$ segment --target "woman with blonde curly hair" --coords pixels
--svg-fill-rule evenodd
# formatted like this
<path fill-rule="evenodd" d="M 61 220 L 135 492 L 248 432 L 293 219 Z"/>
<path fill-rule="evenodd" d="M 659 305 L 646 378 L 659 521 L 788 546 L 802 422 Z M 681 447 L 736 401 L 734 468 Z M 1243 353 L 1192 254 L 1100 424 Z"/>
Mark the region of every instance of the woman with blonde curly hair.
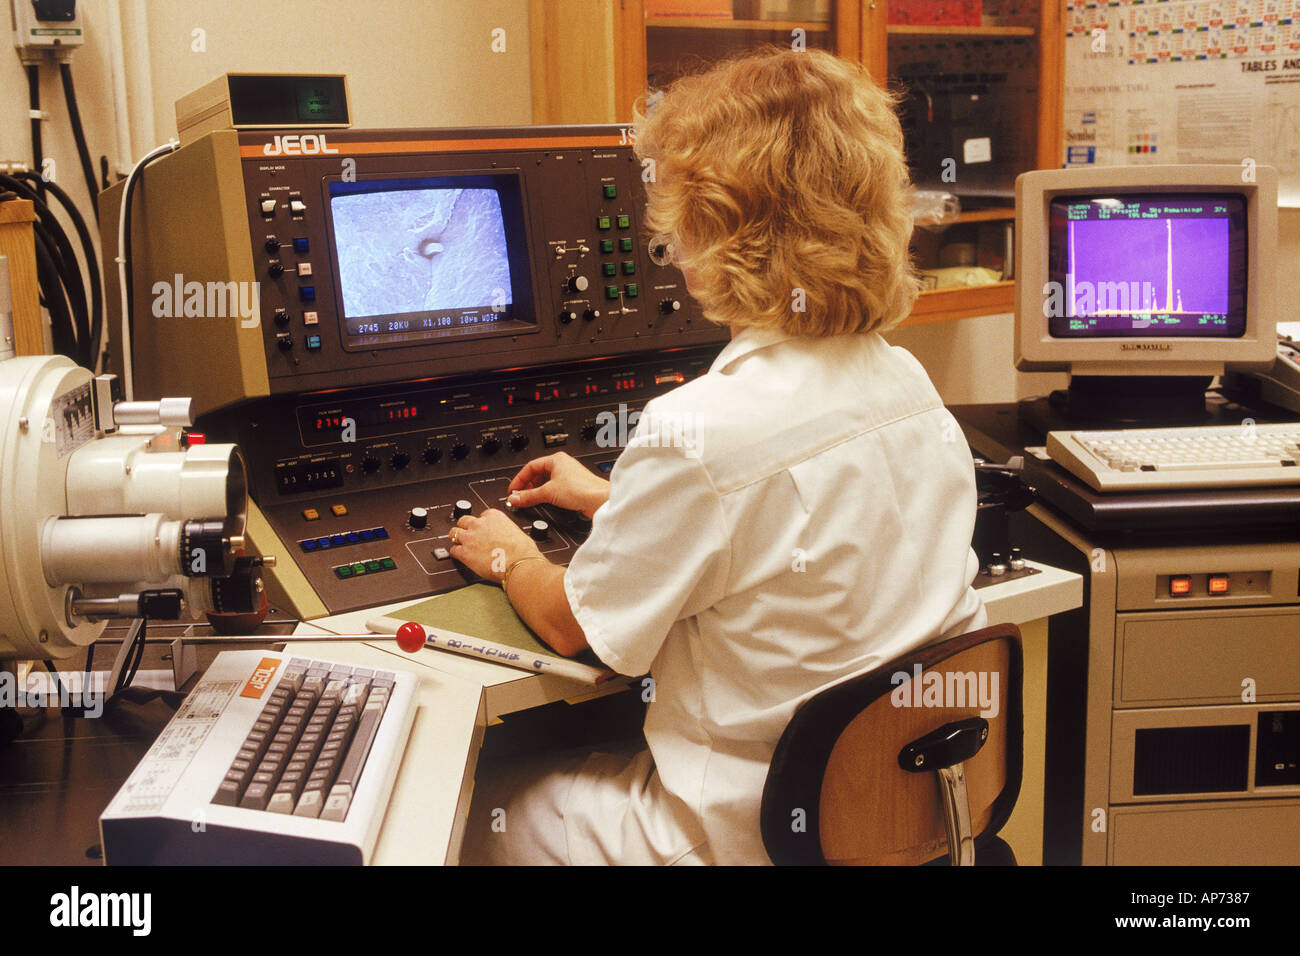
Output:
<path fill-rule="evenodd" d="M 480 775 L 463 854 L 464 862 L 653 863 L 767 863 L 759 828 L 760 797 L 775 744 L 798 704 L 821 691 L 923 644 L 980 627 L 986 616 L 971 583 L 978 565 L 970 548 L 976 504 L 973 468 L 959 431 L 917 361 L 879 336 L 909 314 L 917 289 L 908 258 L 908 180 L 894 104 L 861 67 L 813 50 L 746 55 L 679 82 L 636 122 L 636 149 L 654 175 L 648 186 L 647 226 L 671 239 L 674 255 L 705 315 L 733 333 L 707 374 L 651 402 L 606 483 L 565 454 L 533 460 L 510 484 L 512 505 L 551 503 L 593 515 L 592 532 L 566 568 L 551 564 L 502 512 L 461 518 L 452 555 L 492 580 L 494 548 L 504 550 L 507 594 L 523 619 L 561 654 L 590 648 L 609 667 L 628 676 L 650 675 L 644 745 L 623 752 L 554 756 Z"/>

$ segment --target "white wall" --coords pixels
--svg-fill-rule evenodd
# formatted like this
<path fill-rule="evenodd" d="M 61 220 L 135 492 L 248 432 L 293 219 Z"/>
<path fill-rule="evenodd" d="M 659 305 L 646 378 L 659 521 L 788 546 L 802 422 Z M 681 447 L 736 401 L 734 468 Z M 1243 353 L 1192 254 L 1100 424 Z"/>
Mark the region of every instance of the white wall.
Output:
<path fill-rule="evenodd" d="M 130 114 L 129 162 L 176 135 L 173 104 L 179 97 L 227 71 L 340 72 L 348 75 L 355 127 L 526 125 L 531 119 L 527 0 L 241 0 L 81 0 L 80 7 L 87 40 L 71 57 L 79 108 L 96 171 L 102 153 L 117 167 L 118 149 L 110 64 L 111 8 L 120 6 Z M 27 81 L 13 44 L 9 0 L 0 14 L 0 161 L 31 161 Z M 42 70 L 41 105 L 49 115 L 42 130 L 44 153 L 55 160 L 55 180 L 69 192 L 87 217 L 91 212 L 55 66 Z M 492 29 L 505 28 L 505 52 L 492 51 Z M 202 30 L 202 45 L 196 42 L 195 30 Z"/>

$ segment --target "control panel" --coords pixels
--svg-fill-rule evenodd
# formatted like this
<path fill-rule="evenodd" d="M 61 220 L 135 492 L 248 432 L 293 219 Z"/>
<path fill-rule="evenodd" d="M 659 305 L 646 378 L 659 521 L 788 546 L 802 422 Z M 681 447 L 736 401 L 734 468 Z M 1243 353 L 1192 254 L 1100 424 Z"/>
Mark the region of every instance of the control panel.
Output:
<path fill-rule="evenodd" d="M 706 373 L 718 349 L 706 347 L 421 383 L 276 398 L 209 416 L 199 423 L 208 435 L 233 436 L 248 460 L 250 491 L 280 541 L 281 552 L 301 569 L 316 597 L 332 614 L 442 592 L 475 580 L 449 556 L 448 531 L 462 514 L 503 509 L 509 482 L 527 461 L 552 452 L 567 452 L 605 476 L 633 433 L 646 401 Z M 552 560 L 564 564 L 585 538 L 591 523 L 574 512 L 546 506 L 512 514 Z"/>
<path fill-rule="evenodd" d="M 618 127 L 533 128 L 500 130 L 344 131 L 298 136 L 292 156 L 285 151 L 287 137 L 245 132 L 238 137 L 251 245 L 260 294 L 263 345 L 271 394 L 429 374 L 556 361 L 578 356 L 628 352 L 722 340 L 726 333 L 703 320 L 671 258 L 669 242 L 642 229 L 643 170 Z"/>

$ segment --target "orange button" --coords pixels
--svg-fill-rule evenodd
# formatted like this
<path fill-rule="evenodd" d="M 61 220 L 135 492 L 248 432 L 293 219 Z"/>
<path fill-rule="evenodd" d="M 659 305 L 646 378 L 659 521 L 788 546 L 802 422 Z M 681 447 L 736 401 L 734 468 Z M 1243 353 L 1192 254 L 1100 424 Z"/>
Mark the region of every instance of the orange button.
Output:
<path fill-rule="evenodd" d="M 334 516 L 339 517 L 346 516 L 348 512 L 347 506 L 342 504 L 336 504 L 331 506 L 331 510 Z"/>
<path fill-rule="evenodd" d="M 1189 594 L 1191 590 L 1191 579 L 1187 576 L 1179 576 L 1170 578 L 1169 587 L 1171 596 L 1181 596 Z"/>
<path fill-rule="evenodd" d="M 1229 593 L 1230 587 L 1230 579 L 1228 575 L 1209 575 L 1207 588 L 1210 594 L 1225 594 Z"/>
<path fill-rule="evenodd" d="M 302 515 L 305 520 L 310 521 L 318 520 L 320 516 L 316 508 L 307 508 L 302 511 Z"/>

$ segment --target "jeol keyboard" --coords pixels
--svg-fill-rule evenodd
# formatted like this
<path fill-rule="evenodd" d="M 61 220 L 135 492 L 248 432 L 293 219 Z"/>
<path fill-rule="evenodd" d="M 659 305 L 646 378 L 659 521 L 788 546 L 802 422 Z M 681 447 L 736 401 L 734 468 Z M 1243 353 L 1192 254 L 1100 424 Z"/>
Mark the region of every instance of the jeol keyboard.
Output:
<path fill-rule="evenodd" d="M 1241 425 L 1100 431 L 1053 431 L 1047 435 L 1047 450 L 1051 459 L 1098 491 L 1136 491 L 1169 489 L 1300 484 L 1300 423 L 1263 425 L 1247 423 Z"/>
<path fill-rule="evenodd" d="M 102 815 L 99 824 L 107 864 L 368 864 L 417 709 L 415 675 L 402 671 L 386 671 L 267 651 L 226 651 L 219 654 Z"/>

